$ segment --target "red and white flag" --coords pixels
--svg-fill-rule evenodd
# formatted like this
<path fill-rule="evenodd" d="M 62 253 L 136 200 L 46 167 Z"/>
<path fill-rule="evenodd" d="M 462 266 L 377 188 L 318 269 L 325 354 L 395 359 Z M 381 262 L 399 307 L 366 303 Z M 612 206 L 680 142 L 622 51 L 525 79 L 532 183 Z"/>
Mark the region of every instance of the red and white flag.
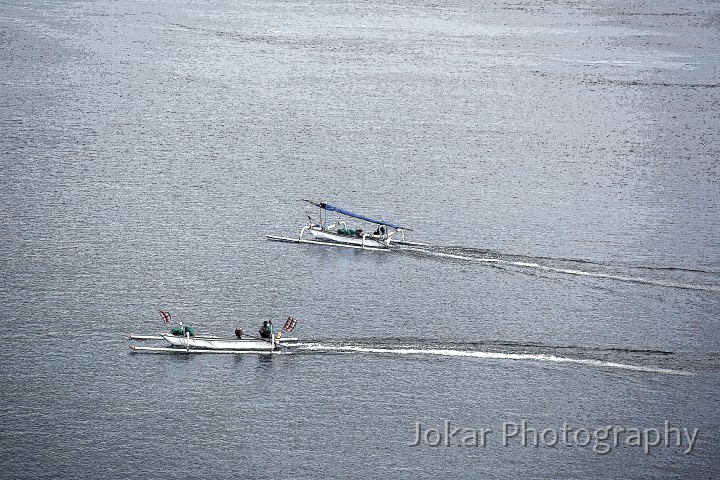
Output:
<path fill-rule="evenodd" d="M 163 318 L 163 319 L 166 324 L 170 322 L 171 320 L 171 316 L 169 312 L 164 311 L 160 311 L 160 313 Z"/>
<path fill-rule="evenodd" d="M 296 320 L 289 316 L 283 328 L 284 330 L 288 332 L 292 331 L 296 324 Z"/>

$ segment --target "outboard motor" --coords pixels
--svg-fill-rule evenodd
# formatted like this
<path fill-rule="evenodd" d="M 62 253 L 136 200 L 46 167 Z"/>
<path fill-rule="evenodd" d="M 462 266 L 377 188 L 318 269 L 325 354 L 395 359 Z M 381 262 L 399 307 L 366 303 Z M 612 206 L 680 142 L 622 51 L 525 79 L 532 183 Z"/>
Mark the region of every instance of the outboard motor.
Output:
<path fill-rule="evenodd" d="M 235 331 L 235 335 L 240 339 L 241 339 L 243 334 L 243 330 L 240 328 L 236 328 Z"/>

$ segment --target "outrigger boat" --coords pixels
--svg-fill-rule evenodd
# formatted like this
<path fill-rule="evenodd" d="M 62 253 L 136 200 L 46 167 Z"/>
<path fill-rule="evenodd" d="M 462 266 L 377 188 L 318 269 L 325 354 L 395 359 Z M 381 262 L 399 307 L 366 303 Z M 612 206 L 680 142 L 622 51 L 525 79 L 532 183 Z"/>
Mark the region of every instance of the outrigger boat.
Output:
<path fill-rule="evenodd" d="M 427 246 L 429 244 L 405 241 L 405 232 L 411 230 L 394 223 L 378 220 L 337 207 L 325 202 L 304 201 L 320 208 L 320 222 L 315 224 L 310 216 L 311 224 L 302 228 L 298 237 L 294 238 L 271 235 L 265 235 L 268 239 L 276 241 L 328 245 L 371 250 L 385 250 L 390 249 L 392 245 L 421 246 Z M 344 220 L 331 223 L 327 220 L 329 211 L 368 222 L 377 225 L 376 230 L 371 233 L 365 232 L 361 229 L 350 229 Z"/>
<path fill-rule="evenodd" d="M 128 340 L 166 340 L 172 347 L 148 347 L 132 345 L 130 349 L 135 352 L 142 351 L 186 353 L 273 353 L 280 350 L 281 346 L 297 342 L 298 338 L 282 336 L 283 330 L 288 332 L 292 330 L 296 323 L 295 318 L 289 317 L 283 328 L 277 331 L 273 330 L 272 322 L 265 322 L 261 332 L 267 338 L 245 335 L 241 329 L 236 329 L 235 336 L 216 336 L 196 335 L 192 328 L 181 324 L 165 333 L 157 335 L 129 335 Z M 170 313 L 160 311 L 166 324 L 170 322 Z"/>

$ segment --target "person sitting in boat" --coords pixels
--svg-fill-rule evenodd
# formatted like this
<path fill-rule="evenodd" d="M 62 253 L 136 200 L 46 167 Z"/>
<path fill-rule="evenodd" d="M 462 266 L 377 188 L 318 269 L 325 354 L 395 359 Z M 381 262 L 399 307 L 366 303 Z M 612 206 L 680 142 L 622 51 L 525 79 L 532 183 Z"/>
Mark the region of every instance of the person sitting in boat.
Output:
<path fill-rule="evenodd" d="M 379 236 L 384 236 L 385 234 L 385 230 L 384 226 L 380 226 L 374 233 L 374 235 Z"/>
<path fill-rule="evenodd" d="M 271 332 L 268 321 L 264 321 L 259 331 L 261 338 L 266 338 L 266 339 L 271 337 Z"/>
<path fill-rule="evenodd" d="M 358 237 L 362 237 L 362 234 L 363 230 L 361 229 L 356 229 L 355 231 L 355 235 Z"/>

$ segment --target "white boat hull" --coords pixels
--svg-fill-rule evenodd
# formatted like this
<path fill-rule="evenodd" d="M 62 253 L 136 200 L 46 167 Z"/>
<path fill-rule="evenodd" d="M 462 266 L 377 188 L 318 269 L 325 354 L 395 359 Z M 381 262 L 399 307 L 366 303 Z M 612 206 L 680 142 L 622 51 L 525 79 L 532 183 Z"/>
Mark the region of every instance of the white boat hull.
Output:
<path fill-rule="evenodd" d="M 367 247 L 357 246 L 359 245 L 342 244 L 334 242 L 320 241 L 313 240 L 294 237 L 294 238 L 270 235 L 265 235 L 269 240 L 281 242 L 296 243 L 300 243 L 320 245 L 330 245 L 336 247 L 351 248 L 358 249 L 362 249 L 376 251 L 384 251 L 386 252 L 390 249 L 383 247 L 384 248 Z"/>
<path fill-rule="evenodd" d="M 132 345 L 130 348 L 132 352 L 156 352 L 179 353 L 195 354 L 196 353 L 225 354 L 249 354 L 260 355 L 280 353 L 280 350 L 221 350 L 199 349 L 195 348 L 191 349 L 185 349 L 173 347 L 146 347 L 136 346 Z"/>
<path fill-rule="evenodd" d="M 271 351 L 280 347 L 282 340 L 277 342 L 273 345 L 270 339 L 243 338 L 229 337 L 194 336 L 186 337 L 169 334 L 163 334 L 160 336 L 173 346 L 193 349 L 233 351 Z"/>
<path fill-rule="evenodd" d="M 370 238 L 354 237 L 346 235 L 342 235 L 328 231 L 317 230 L 313 228 L 307 230 L 314 238 L 344 244 L 356 245 L 357 246 L 373 248 L 387 248 L 387 245 L 379 241 Z"/>

